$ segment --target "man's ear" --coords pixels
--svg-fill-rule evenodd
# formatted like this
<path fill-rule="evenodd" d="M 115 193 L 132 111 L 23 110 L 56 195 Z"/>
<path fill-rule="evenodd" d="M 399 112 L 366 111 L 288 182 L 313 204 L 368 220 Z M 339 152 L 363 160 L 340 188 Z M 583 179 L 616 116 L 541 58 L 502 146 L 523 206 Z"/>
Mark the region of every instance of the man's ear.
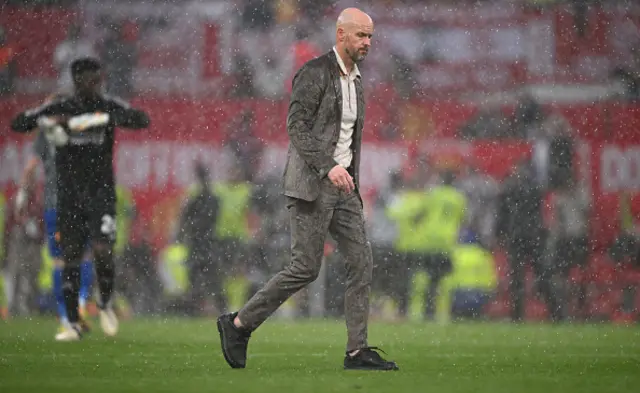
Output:
<path fill-rule="evenodd" d="M 346 31 L 345 31 L 344 27 L 338 27 L 337 30 L 337 35 L 338 39 L 340 42 L 344 41 L 346 35 Z"/>

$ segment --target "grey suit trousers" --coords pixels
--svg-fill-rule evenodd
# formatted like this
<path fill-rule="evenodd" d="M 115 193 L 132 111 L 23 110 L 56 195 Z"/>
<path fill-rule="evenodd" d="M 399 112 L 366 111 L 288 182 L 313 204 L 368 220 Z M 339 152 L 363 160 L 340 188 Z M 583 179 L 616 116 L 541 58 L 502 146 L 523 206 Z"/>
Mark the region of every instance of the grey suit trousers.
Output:
<path fill-rule="evenodd" d="M 369 299 L 372 274 L 372 257 L 371 248 L 366 236 L 361 199 L 356 192 L 347 193 L 338 189 L 326 177 L 322 180 L 320 196 L 314 201 L 310 202 L 299 199 L 290 198 L 288 205 L 291 217 L 291 251 L 292 259 L 289 265 L 277 274 L 259 291 L 255 294 L 239 312 L 238 317 L 246 328 L 254 330 L 259 326 L 283 303 L 296 292 L 316 279 L 321 267 L 326 236 L 328 232 L 338 244 L 338 250 L 345 259 L 346 269 L 345 313 L 348 337 L 347 351 L 359 349 L 367 346 L 367 333 L 369 309 Z"/>

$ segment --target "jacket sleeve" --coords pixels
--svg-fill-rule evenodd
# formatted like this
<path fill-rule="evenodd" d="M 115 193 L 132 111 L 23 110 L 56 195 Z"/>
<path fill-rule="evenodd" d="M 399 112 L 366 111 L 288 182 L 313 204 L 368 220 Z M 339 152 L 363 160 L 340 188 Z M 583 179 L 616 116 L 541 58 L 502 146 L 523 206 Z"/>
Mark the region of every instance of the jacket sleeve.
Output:
<path fill-rule="evenodd" d="M 294 77 L 292 91 L 287 120 L 287 130 L 292 144 L 305 162 L 322 178 L 338 163 L 327 153 L 318 136 L 313 134 L 313 126 L 325 92 L 327 84 L 330 82 L 328 73 L 322 68 L 312 68 L 307 65 L 301 68 Z"/>
<path fill-rule="evenodd" d="M 42 116 L 53 115 L 59 107 L 56 103 L 49 103 L 26 111 L 19 114 L 12 120 L 11 127 L 14 132 L 25 133 L 32 131 L 38 127 L 38 119 Z"/>
<path fill-rule="evenodd" d="M 133 129 L 140 129 L 147 128 L 150 124 L 150 120 L 147 114 L 143 111 L 131 108 L 129 104 L 119 99 L 112 98 L 112 107 L 110 114 L 116 127 L 121 127 Z"/>

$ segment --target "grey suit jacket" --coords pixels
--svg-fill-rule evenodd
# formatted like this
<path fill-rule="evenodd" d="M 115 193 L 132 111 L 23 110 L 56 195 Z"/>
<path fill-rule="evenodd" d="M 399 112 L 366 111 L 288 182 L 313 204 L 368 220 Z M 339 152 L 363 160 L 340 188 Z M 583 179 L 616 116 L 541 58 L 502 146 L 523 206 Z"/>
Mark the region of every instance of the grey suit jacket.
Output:
<path fill-rule="evenodd" d="M 286 196 L 312 201 L 318 197 L 322 178 L 337 164 L 333 157 L 340 133 L 342 114 L 342 93 L 340 79 L 340 71 L 335 52 L 331 51 L 306 63 L 294 76 L 293 85 L 287 119 L 287 129 L 290 139 L 286 166 L 284 173 L 284 190 Z M 357 115 L 351 148 L 353 153 L 352 166 L 355 184 L 359 189 L 359 170 L 365 105 L 361 79 L 356 77 L 355 83 L 357 98 Z"/>

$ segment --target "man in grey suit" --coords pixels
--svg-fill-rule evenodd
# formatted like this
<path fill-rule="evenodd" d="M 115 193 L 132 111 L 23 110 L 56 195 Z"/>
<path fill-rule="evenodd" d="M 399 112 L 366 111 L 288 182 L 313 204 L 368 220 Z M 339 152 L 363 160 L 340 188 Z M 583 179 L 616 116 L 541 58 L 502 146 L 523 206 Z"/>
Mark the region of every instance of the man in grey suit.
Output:
<path fill-rule="evenodd" d="M 291 217 L 292 259 L 290 264 L 277 274 L 236 313 L 222 315 L 217 322 L 224 357 L 232 368 L 244 368 L 246 364 L 246 352 L 251 332 L 258 328 L 274 311 L 292 295 L 317 278 L 321 266 L 326 235 L 330 233 L 337 242 L 340 253 L 346 260 L 346 278 L 345 311 L 348 336 L 344 368 L 366 370 L 398 370 L 396 363 L 384 360 L 367 342 L 367 332 L 372 265 L 371 249 L 365 231 L 362 201 L 359 192 L 359 168 L 365 107 L 361 79 L 357 64 L 365 58 L 370 46 L 374 23 L 366 13 L 354 8 L 348 8 L 341 13 L 337 22 L 335 47 L 326 54 L 307 62 L 294 77 L 287 121 L 287 126 L 290 142 L 284 178 L 285 193 Z"/>

